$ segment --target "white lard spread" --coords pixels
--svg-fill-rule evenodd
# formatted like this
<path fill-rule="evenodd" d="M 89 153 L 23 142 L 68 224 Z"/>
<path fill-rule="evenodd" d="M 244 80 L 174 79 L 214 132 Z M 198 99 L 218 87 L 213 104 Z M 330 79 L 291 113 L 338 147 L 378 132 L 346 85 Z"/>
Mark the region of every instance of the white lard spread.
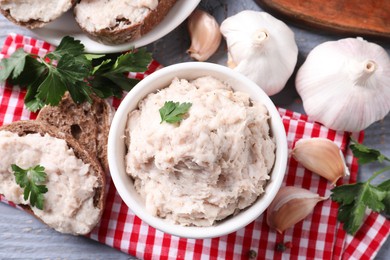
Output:
<path fill-rule="evenodd" d="M 40 0 L 39 3 L 35 0 L 26 0 L 22 1 L 8 0 L 0 0 L 0 5 L 4 10 L 8 10 L 13 18 L 21 22 L 26 22 L 33 19 L 35 20 L 39 20 L 44 22 L 48 22 L 56 18 L 62 14 L 62 13 L 71 8 L 72 4 L 69 0 L 55 0 L 57 1 L 49 0 Z"/>
<path fill-rule="evenodd" d="M 47 175 L 47 181 L 46 185 L 48 192 L 44 194 L 44 210 L 40 210 L 35 207 L 32 207 L 33 212 L 47 224 L 60 232 L 76 234 L 86 234 L 99 220 L 99 210 L 93 206 L 94 188 L 98 186 L 97 177 L 93 176 L 89 173 L 89 164 L 85 164 L 75 156 L 73 150 L 69 148 L 64 140 L 52 137 L 48 135 L 42 136 L 38 134 L 30 134 L 21 137 L 14 133 L 7 131 L 0 131 L 0 194 L 4 195 L 6 199 L 17 204 L 29 205 L 29 201 L 25 201 L 23 197 L 23 189 L 16 183 L 11 164 L 15 164 L 24 169 L 37 165 L 43 166 Z"/>
<path fill-rule="evenodd" d="M 133 24 L 141 22 L 150 12 L 152 10 L 156 9 L 158 5 L 158 0 L 131 0 L 109 1 L 84 0 L 77 4 L 74 10 L 79 23 L 83 25 L 89 31 L 96 31 L 108 28 L 112 28 L 118 25 L 120 27 L 129 21 Z M 120 21 L 122 20 L 129 20 L 127 21 Z M 100 11 L 104 9 L 104 12 Z"/>
<path fill-rule="evenodd" d="M 128 150 L 126 157 L 127 172 L 134 180 L 135 187 L 145 201 L 148 212 L 174 223 L 185 225 L 209 226 L 251 205 L 262 193 L 275 159 L 275 143 L 270 134 L 269 117 L 267 109 L 263 104 L 251 101 L 247 93 L 235 92 L 227 85 L 213 77 L 205 76 L 190 82 L 184 79 L 174 79 L 170 86 L 156 93 L 150 94 L 139 103 L 139 109 L 129 113 L 126 132 L 126 143 Z M 159 109 L 164 105 L 165 101 L 184 102 L 192 103 L 188 116 L 179 124 L 160 123 Z"/>

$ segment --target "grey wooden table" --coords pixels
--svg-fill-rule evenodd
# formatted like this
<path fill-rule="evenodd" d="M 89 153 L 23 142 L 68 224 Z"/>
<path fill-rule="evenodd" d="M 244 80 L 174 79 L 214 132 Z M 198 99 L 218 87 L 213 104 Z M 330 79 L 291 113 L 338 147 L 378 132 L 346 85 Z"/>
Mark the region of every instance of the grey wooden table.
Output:
<path fill-rule="evenodd" d="M 21 211 L 0 203 L 0 259 L 128 259 L 132 257 L 116 250 L 83 237 L 78 237 L 61 234 L 48 228 L 29 215 Z M 161 39 L 147 46 L 149 50 L 153 52 L 153 57 L 165 66 L 190 60 L 186 54 L 186 50 L 191 43 L 184 23 L 176 29 Z M 299 49 L 298 67 L 300 66 L 311 49 L 323 42 L 342 38 L 342 36 L 297 27 L 287 22 L 294 31 Z M 226 0 L 202 0 L 200 7 L 210 12 L 221 22 L 227 17 L 245 9 L 261 10 L 253 0 L 230 1 Z M 372 125 L 366 130 L 364 143 L 381 150 L 390 157 L 390 114 L 385 119 Z M 290 80 L 284 90 L 279 94 L 271 98 L 279 106 L 302 112 L 302 108 L 292 80 Z M 27 35 L 33 35 L 30 31 L 16 26 L 7 21 L 4 17 L 0 16 L 0 40 L 1 46 L 10 31 Z M 217 53 L 208 61 L 221 64 L 226 64 L 226 45 L 222 43 Z M 360 168 L 359 179 L 365 181 L 379 165 L 374 164 Z M 377 255 L 376 259 L 390 259 L 390 243 L 388 240 Z M 380 44 L 390 53 L 390 42 L 381 41 Z M 390 174 L 382 175 L 378 180 L 390 179 Z"/>

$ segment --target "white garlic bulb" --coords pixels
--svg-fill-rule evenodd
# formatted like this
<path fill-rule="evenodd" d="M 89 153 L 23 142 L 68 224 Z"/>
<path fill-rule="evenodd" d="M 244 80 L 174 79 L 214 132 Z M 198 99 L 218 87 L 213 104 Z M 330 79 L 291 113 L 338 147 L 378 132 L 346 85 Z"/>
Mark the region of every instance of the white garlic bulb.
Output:
<path fill-rule="evenodd" d="M 286 24 L 267 13 L 248 10 L 246 10 L 228 18 L 223 21 L 220 27 L 222 35 L 226 38 L 228 50 L 229 62 L 228 60 L 229 67 L 234 67 L 235 70 L 243 74 L 259 85 L 268 95 L 274 95 L 283 89 L 287 81 L 293 72 L 297 61 L 298 49 L 294 37 L 294 33 Z"/>
<path fill-rule="evenodd" d="M 390 58 L 384 49 L 379 45 L 365 41 L 361 38 L 348 38 L 340 40 L 322 43 L 313 49 L 309 54 L 306 60 L 299 70 L 296 77 L 296 88 L 303 101 L 304 110 L 310 118 L 332 129 L 354 132 L 362 130 L 374 122 L 385 117 L 390 109 Z"/>

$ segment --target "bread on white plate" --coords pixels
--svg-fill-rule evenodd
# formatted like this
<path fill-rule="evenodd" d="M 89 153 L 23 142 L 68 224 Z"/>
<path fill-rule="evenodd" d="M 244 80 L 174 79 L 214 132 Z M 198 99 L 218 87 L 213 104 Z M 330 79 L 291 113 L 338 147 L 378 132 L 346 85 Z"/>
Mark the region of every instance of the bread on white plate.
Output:
<path fill-rule="evenodd" d="M 113 0 L 109 1 L 89 0 L 81 0 L 75 5 L 74 10 L 75 18 L 81 29 L 96 40 L 106 44 L 118 44 L 128 42 L 139 38 L 148 32 L 161 22 L 176 2 L 178 0 Z"/>
<path fill-rule="evenodd" d="M 39 28 L 61 16 L 64 13 L 71 9 L 76 2 L 76 0 L 10 0 L 0 0 L 0 12 L 8 19 L 14 23 L 18 25 L 26 27 L 30 29 Z"/>
<path fill-rule="evenodd" d="M 0 171 L 0 193 L 8 200 L 20 206 L 49 226 L 62 233 L 78 235 L 88 234 L 100 220 L 105 205 L 105 174 L 99 162 L 94 158 L 73 138 L 60 130 L 41 121 L 34 121 L 26 120 L 16 122 L 0 127 Z M 44 183 L 48 190 L 44 195 L 43 210 L 30 206 L 30 196 L 26 201 L 23 196 L 24 191 L 16 182 L 16 178 L 12 169 L 12 163 L 24 169 L 39 165 L 43 166 L 47 177 Z"/>

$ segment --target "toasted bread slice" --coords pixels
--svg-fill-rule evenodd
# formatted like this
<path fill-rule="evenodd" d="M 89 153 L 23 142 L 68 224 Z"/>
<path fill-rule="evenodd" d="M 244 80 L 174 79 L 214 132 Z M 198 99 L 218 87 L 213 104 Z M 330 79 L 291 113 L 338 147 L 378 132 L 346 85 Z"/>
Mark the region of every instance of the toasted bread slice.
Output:
<path fill-rule="evenodd" d="M 19 205 L 45 223 L 60 232 L 73 234 L 77 235 L 89 233 L 100 220 L 103 211 L 105 202 L 105 174 L 99 162 L 86 151 L 80 145 L 75 139 L 54 127 L 43 122 L 35 121 L 18 121 L 7 125 L 0 127 L 0 133 L 2 137 L 0 141 L 0 151 L 7 153 L 7 157 L 0 164 L 0 194 L 4 194 L 5 198 Z M 37 161 L 41 161 L 51 156 L 57 157 L 60 150 L 53 149 L 49 152 L 46 146 L 41 147 L 35 146 L 30 142 L 26 144 L 26 140 L 22 141 L 21 139 L 30 135 L 39 142 L 45 143 L 49 143 L 46 138 L 50 138 L 51 143 L 54 138 L 54 143 L 64 147 L 66 158 L 73 158 L 63 164 L 67 169 L 59 169 L 60 165 L 53 165 L 53 161 L 45 161 L 40 163 L 48 165 L 45 172 L 48 174 L 47 181 L 48 192 L 45 195 L 44 209 L 42 210 L 30 207 L 29 202 L 19 202 L 23 196 L 23 192 L 15 182 L 13 174 L 9 171 L 10 167 L 9 163 L 26 163 L 26 158 Z M 76 172 L 80 172 L 82 176 L 86 176 L 83 182 L 79 182 L 80 178 L 79 174 L 72 174 Z M 76 161 L 73 168 L 67 166 Z M 83 165 L 82 169 L 77 168 L 77 165 Z M 12 141 L 6 141 L 8 137 Z M 67 207 L 72 209 L 67 211 Z"/>
<path fill-rule="evenodd" d="M 74 6 L 74 12 L 75 18 L 81 29 L 87 33 L 93 38 L 106 44 L 118 44 L 128 42 L 139 38 L 151 30 L 162 21 L 177 0 L 154 0 L 150 1 L 128 0 L 106 1 L 82 0 Z"/>
<path fill-rule="evenodd" d="M 106 173 L 108 170 L 107 144 L 109 129 L 113 115 L 113 109 L 107 101 L 96 97 L 92 97 L 93 101 L 92 104 L 86 102 L 79 104 L 74 103 L 69 93 L 66 93 L 58 106 L 46 106 L 42 108 L 38 115 L 37 120 L 44 121 L 60 129 L 61 131 L 71 135 L 90 153 L 90 155 L 98 159 Z"/>
<path fill-rule="evenodd" d="M 76 0 L 59 0 L 55 1 L 49 0 L 43 0 L 39 1 L 33 0 L 18 1 L 8 0 L 0 0 L 0 12 L 8 19 L 18 25 L 26 27 L 32 29 L 42 27 L 49 22 L 54 20 L 70 9 L 76 2 Z"/>

